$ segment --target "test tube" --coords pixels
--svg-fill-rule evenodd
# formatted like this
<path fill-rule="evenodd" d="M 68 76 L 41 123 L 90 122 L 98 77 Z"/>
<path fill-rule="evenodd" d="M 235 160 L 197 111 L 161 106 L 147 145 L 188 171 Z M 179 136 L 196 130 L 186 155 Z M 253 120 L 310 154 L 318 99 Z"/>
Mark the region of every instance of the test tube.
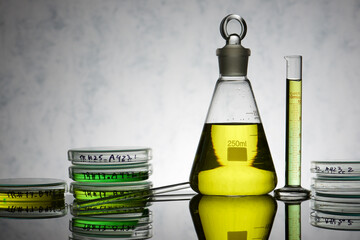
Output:
<path fill-rule="evenodd" d="M 283 188 L 275 190 L 275 197 L 281 200 L 295 200 L 308 199 L 311 192 L 301 187 L 301 150 L 302 106 L 302 56 L 296 55 L 292 56 L 285 56 L 286 62 L 286 135 L 285 158 L 285 185 Z"/>
<path fill-rule="evenodd" d="M 286 56 L 285 58 L 287 61 L 287 79 L 286 94 L 287 92 L 286 101 L 286 171 L 286 185 L 298 187 L 301 186 L 301 134 L 302 96 L 302 85 L 301 56 Z"/>

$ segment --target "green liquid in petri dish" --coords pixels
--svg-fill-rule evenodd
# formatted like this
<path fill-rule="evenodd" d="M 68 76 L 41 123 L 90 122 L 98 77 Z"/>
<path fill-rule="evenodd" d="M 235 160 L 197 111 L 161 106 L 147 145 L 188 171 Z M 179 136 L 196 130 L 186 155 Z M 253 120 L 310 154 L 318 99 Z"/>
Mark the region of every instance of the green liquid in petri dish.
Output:
<path fill-rule="evenodd" d="M 121 198 L 122 195 L 125 195 L 124 200 L 128 197 L 137 197 L 135 196 L 141 197 L 141 195 L 146 194 L 146 191 L 140 192 L 136 190 L 132 191 L 133 190 L 127 191 L 115 191 L 117 190 L 111 191 L 106 191 L 90 190 L 74 189 L 73 191 L 74 197 L 78 200 L 85 200 L 83 201 L 90 200 L 101 199 L 111 197 L 117 197 Z M 124 201 L 124 205 L 127 204 L 132 204 L 132 201 L 128 201 Z M 134 195 L 131 194 L 134 193 Z"/>
<path fill-rule="evenodd" d="M 106 231 L 108 230 L 113 231 L 117 231 L 121 232 L 122 231 L 131 233 L 132 232 L 130 231 L 135 229 L 138 223 L 138 220 L 109 220 L 103 221 L 105 220 L 83 219 L 78 219 L 74 218 L 72 222 L 72 227 L 75 228 L 79 228 L 83 230 L 90 231 Z"/>
<path fill-rule="evenodd" d="M 148 204 L 144 201 L 131 201 L 131 205 L 130 203 L 122 204 L 104 204 L 96 206 L 77 209 L 73 209 L 73 215 L 80 216 L 92 216 L 108 214 L 134 215 L 139 216 L 144 216 L 149 215 L 149 210 L 144 207 Z"/>
<path fill-rule="evenodd" d="M 50 201 L 62 199 L 64 198 L 65 191 L 64 189 L 44 190 L 18 190 L 14 188 L 14 189 L 9 190 L 4 192 L 0 192 L 0 199 L 4 202 L 8 201 L 9 202 L 22 202 L 26 201 L 30 202 L 35 201 Z"/>
<path fill-rule="evenodd" d="M 73 180 L 81 182 L 124 182 L 141 181 L 145 180 L 149 178 L 149 172 L 147 171 L 142 171 L 140 172 L 114 172 L 110 173 L 98 172 L 73 173 Z"/>

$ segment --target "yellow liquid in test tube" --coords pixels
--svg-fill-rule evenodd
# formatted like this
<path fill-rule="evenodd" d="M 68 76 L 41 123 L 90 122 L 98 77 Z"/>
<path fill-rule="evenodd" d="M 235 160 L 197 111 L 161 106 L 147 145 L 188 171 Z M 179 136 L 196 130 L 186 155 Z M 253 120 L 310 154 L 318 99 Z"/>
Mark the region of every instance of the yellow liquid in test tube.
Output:
<path fill-rule="evenodd" d="M 287 134 L 286 141 L 286 180 L 286 184 L 290 186 L 301 186 L 301 121 L 302 109 L 301 105 L 302 97 L 302 80 L 293 80 L 287 79 L 287 92 L 288 93 L 286 105 L 287 110 L 286 121 L 287 126 L 286 133 Z"/>

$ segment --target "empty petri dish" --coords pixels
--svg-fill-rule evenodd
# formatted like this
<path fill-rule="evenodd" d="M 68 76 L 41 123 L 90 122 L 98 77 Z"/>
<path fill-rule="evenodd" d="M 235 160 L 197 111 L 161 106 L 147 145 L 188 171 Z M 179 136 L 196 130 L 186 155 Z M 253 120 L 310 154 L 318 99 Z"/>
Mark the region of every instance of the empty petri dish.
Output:
<path fill-rule="evenodd" d="M 151 225 L 152 219 L 150 210 L 147 215 L 139 217 L 105 217 L 107 218 L 99 217 L 73 217 L 70 221 L 70 229 L 72 232 L 79 233 L 91 234 L 100 235 L 107 235 L 128 237 L 137 236 L 137 231 L 145 231 L 151 229 Z"/>
<path fill-rule="evenodd" d="M 125 182 L 142 181 L 148 179 L 152 172 L 152 168 L 151 164 L 145 163 L 143 164 L 137 164 L 115 165 L 108 166 L 100 165 L 101 166 L 93 165 L 74 165 L 69 167 L 69 177 L 75 181 L 82 182 L 107 182 L 105 183 L 114 182 Z"/>
<path fill-rule="evenodd" d="M 312 181 L 311 187 L 314 192 L 321 193 L 325 193 L 337 195 L 343 195 L 341 194 L 357 196 L 360 195 L 360 177 L 348 178 L 344 178 L 320 177 L 316 177 L 318 178 L 313 178 Z"/>
<path fill-rule="evenodd" d="M 75 182 L 70 183 L 70 191 L 74 196 L 78 200 L 85 201 L 90 200 L 101 199 L 105 199 L 109 197 L 120 197 L 123 195 L 130 194 L 134 192 L 138 192 L 144 190 L 148 190 L 152 187 L 152 183 L 147 181 L 143 181 L 139 182 L 128 182 L 118 183 L 114 182 L 106 183 L 97 183 Z"/>
<path fill-rule="evenodd" d="M 356 216 L 354 215 L 360 216 L 360 203 L 339 202 L 325 201 L 316 200 L 312 199 L 310 202 L 310 205 L 311 209 L 327 213 L 342 214 L 347 215 L 351 215 Z"/>
<path fill-rule="evenodd" d="M 152 157 L 152 152 L 151 148 L 141 147 L 96 147 L 92 148 L 82 148 L 72 149 L 68 150 L 68 160 L 75 164 L 92 164 L 97 165 L 122 164 L 126 164 L 141 163 L 148 162 Z"/>
<path fill-rule="evenodd" d="M 320 201 L 332 202 L 337 203 L 356 203 L 360 204 L 360 195 L 342 194 L 331 194 L 313 191 L 312 194 L 312 199 Z"/>
<path fill-rule="evenodd" d="M 25 201 L 50 201 L 54 200 L 63 199 L 65 193 L 67 189 L 67 185 L 65 181 L 57 179 L 43 178 L 14 178 L 10 179 L 0 179 L 0 201 L 4 202 Z"/>
<path fill-rule="evenodd" d="M 313 211 L 310 215 L 310 222 L 312 226 L 323 228 L 339 230 L 360 230 L 360 216 L 347 215 L 337 214 L 326 213 L 319 211 Z"/>
<path fill-rule="evenodd" d="M 312 161 L 311 164 L 311 172 L 317 174 L 317 176 L 340 177 L 360 177 L 360 161 L 353 160 L 351 161 Z"/>
<path fill-rule="evenodd" d="M 341 178 L 341 179 L 334 177 L 336 178 L 326 177 L 316 177 L 318 178 L 313 178 L 312 181 L 311 187 L 313 192 L 316 192 L 321 194 L 334 195 L 349 195 L 355 197 L 360 196 L 360 177 L 358 178 Z"/>

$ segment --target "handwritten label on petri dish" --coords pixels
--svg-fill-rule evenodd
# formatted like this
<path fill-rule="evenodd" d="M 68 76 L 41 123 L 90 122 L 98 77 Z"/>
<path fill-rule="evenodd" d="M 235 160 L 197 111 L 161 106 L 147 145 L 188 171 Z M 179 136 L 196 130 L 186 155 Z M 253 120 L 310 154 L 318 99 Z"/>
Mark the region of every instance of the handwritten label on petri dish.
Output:
<path fill-rule="evenodd" d="M 338 218 L 324 217 L 320 217 L 316 216 L 315 218 L 315 222 L 320 223 L 325 223 L 327 225 L 339 226 L 343 226 L 345 225 L 349 226 L 353 225 L 353 221 L 352 219 Z"/>
<path fill-rule="evenodd" d="M 108 156 L 106 156 L 103 154 L 93 154 L 91 155 L 81 155 L 79 156 L 80 160 L 80 162 L 107 162 L 111 163 L 111 162 L 115 163 L 116 162 L 120 163 L 127 162 L 131 162 L 135 160 L 136 160 L 137 157 L 136 154 L 132 155 L 126 154 L 128 155 L 120 155 L 112 154 Z"/>
<path fill-rule="evenodd" d="M 66 206 L 24 206 L 10 205 L 12 206 L 8 206 L 6 211 L 10 213 L 56 213 L 64 211 L 65 207 Z"/>
<path fill-rule="evenodd" d="M 100 191 L 80 190 L 74 190 L 74 194 L 75 198 L 81 200 L 100 199 L 112 196 L 114 197 L 116 196 L 122 199 L 135 198 L 141 198 L 142 196 L 146 196 L 147 193 L 148 195 L 148 190 L 125 191 Z"/>
<path fill-rule="evenodd" d="M 64 196 L 64 190 L 41 190 L 37 191 L 9 191 L 0 193 L 0 199 L 13 200 L 19 199 L 24 200 L 44 200 L 56 198 L 63 198 Z"/>
<path fill-rule="evenodd" d="M 353 167 L 346 167 L 344 168 L 340 166 L 325 167 L 323 166 L 315 166 L 315 172 L 317 173 L 334 174 L 334 175 L 339 174 L 349 174 L 354 173 L 354 171 Z"/>
<path fill-rule="evenodd" d="M 75 193 L 76 198 L 82 197 L 89 198 L 105 198 L 111 196 L 119 196 L 126 195 L 124 198 L 125 199 L 128 197 L 132 197 L 127 195 L 133 192 L 134 191 L 96 191 L 80 190 L 76 190 Z"/>
<path fill-rule="evenodd" d="M 103 173 L 99 172 L 93 173 L 88 172 L 82 173 L 74 174 L 75 180 L 79 181 L 80 180 L 94 181 L 101 180 L 107 181 L 108 180 L 133 180 L 131 181 L 139 180 L 143 180 L 149 177 L 147 176 L 149 175 L 147 171 L 143 171 L 145 172 L 123 172 L 117 173 L 119 172 L 109 173 Z"/>
<path fill-rule="evenodd" d="M 83 224 L 82 229 L 86 231 L 109 231 L 107 230 L 114 231 L 127 232 L 135 230 L 136 226 L 137 225 L 131 225 L 121 224 L 117 225 L 95 224 Z"/>
<path fill-rule="evenodd" d="M 116 210 L 117 213 L 143 213 L 144 209 L 144 205 L 142 202 L 138 201 L 139 202 L 132 202 L 130 208 L 125 208 L 131 204 L 127 204 L 125 205 L 124 203 L 118 204 L 104 204 L 97 206 L 88 206 L 83 208 L 78 212 L 85 212 L 90 211 L 90 214 L 93 214 L 93 211 L 100 211 L 107 212 L 105 211 L 111 212 L 111 210 Z"/>

